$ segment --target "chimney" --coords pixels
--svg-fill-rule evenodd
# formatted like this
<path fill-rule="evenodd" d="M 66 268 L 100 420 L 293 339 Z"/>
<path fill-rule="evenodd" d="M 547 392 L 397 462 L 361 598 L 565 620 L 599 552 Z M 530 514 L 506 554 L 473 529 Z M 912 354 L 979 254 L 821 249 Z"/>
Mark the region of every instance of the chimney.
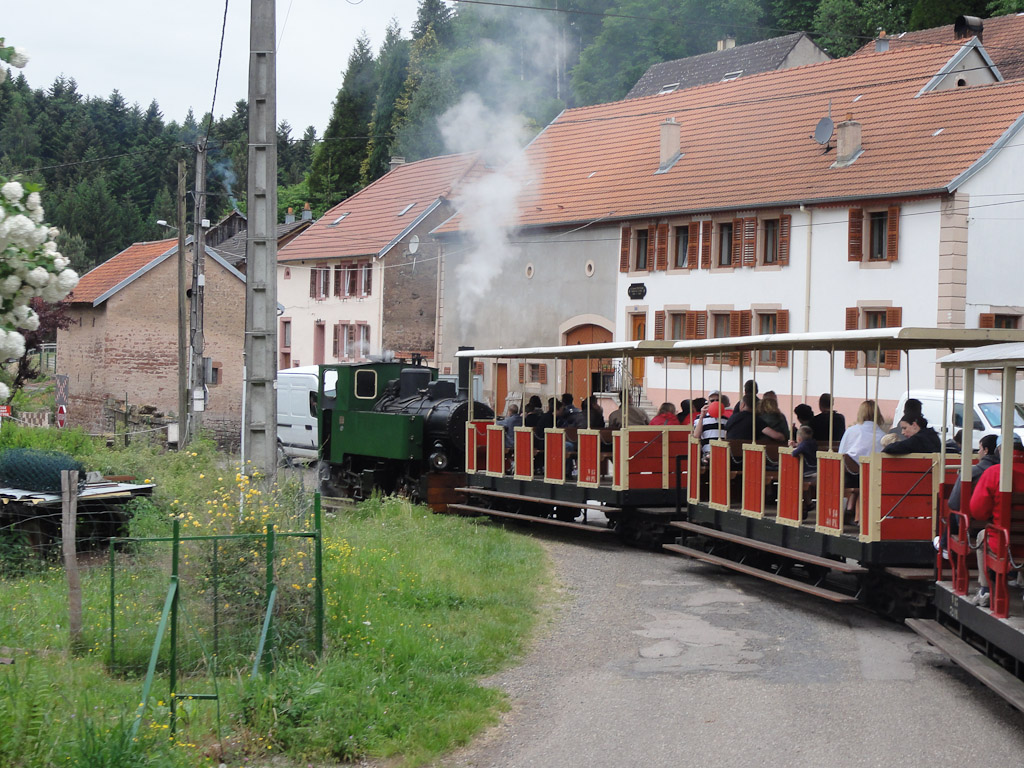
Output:
<path fill-rule="evenodd" d="M 954 40 L 962 40 L 977 37 L 979 42 L 982 42 L 983 32 L 983 21 L 979 17 L 962 15 L 957 17 L 954 24 Z"/>
<path fill-rule="evenodd" d="M 889 50 L 889 40 L 884 29 L 878 29 L 878 36 L 875 41 L 875 52 L 884 52 Z"/>
<path fill-rule="evenodd" d="M 660 124 L 660 149 L 659 170 L 667 170 L 681 154 L 681 126 L 672 118 L 668 118 Z"/>
<path fill-rule="evenodd" d="M 295 222 L 294 208 L 288 206 L 287 210 L 284 223 L 286 224 L 290 224 Z"/>
<path fill-rule="evenodd" d="M 735 36 L 730 34 L 725 36 L 723 39 L 718 40 L 717 49 L 719 51 L 731 49 L 735 47 Z"/>
<path fill-rule="evenodd" d="M 862 150 L 861 141 L 861 124 L 852 119 L 852 115 L 847 115 L 845 120 L 837 125 L 837 153 L 836 166 L 842 167 L 850 164 L 858 157 Z"/>
<path fill-rule="evenodd" d="M 301 216 L 301 220 L 306 221 L 312 220 L 312 214 L 310 204 L 306 202 Z"/>
<path fill-rule="evenodd" d="M 389 167 L 389 171 L 392 171 L 398 167 L 405 164 L 405 158 L 401 156 L 392 156 L 390 160 Z"/>

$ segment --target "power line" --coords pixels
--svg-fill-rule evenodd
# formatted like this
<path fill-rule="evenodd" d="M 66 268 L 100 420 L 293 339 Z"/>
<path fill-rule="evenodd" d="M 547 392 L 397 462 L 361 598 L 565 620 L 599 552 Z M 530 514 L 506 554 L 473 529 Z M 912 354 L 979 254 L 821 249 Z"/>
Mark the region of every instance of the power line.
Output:
<path fill-rule="evenodd" d="M 219 77 L 222 60 L 228 12 L 229 0 L 225 0 L 224 13 L 222 23 L 222 28 L 219 47 L 212 101 L 204 137 L 204 144 L 208 140 L 210 131 L 212 126 L 213 116 L 216 100 L 219 81 Z"/>

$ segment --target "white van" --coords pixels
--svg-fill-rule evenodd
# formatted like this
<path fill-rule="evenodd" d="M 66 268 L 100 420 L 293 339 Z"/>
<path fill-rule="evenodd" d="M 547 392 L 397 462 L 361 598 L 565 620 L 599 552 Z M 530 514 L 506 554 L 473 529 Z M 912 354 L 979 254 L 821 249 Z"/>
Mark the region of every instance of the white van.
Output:
<path fill-rule="evenodd" d="M 922 402 L 922 414 L 928 421 L 929 425 L 945 440 L 951 439 L 963 426 L 964 418 L 963 391 L 950 392 L 946 420 L 947 429 L 945 435 L 941 434 L 943 421 L 942 416 L 943 390 L 912 390 L 901 395 L 894 416 L 894 426 L 902 414 L 907 399 L 916 398 Z M 1001 396 L 975 391 L 973 435 L 973 448 L 977 449 L 982 436 L 989 434 L 1001 434 Z M 1015 408 L 1014 425 L 1014 432 L 1024 440 L 1024 406 L 1018 403 Z"/>
<path fill-rule="evenodd" d="M 277 435 L 279 451 L 286 457 L 308 460 L 316 460 L 318 432 L 317 424 L 318 366 L 304 366 L 278 371 L 277 376 Z M 336 385 L 337 375 L 335 371 L 328 371 L 325 386 L 326 391 L 333 391 Z"/>

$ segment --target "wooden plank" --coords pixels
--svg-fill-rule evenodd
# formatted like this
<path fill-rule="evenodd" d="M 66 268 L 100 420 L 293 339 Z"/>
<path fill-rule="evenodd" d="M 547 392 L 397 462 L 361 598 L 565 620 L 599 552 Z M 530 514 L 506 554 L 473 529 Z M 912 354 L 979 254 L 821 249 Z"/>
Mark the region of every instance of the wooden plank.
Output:
<path fill-rule="evenodd" d="M 745 565 L 723 558 L 679 545 L 665 544 L 663 549 L 675 552 L 731 569 L 736 571 L 808 593 L 838 603 L 854 603 L 858 602 L 856 597 L 836 592 Z"/>
<path fill-rule="evenodd" d="M 845 573 L 864 573 L 868 570 L 861 566 L 840 561 L 832 560 L 759 541 L 717 530 L 696 524 L 683 521 L 672 521 L 670 525 L 711 537 L 747 546 L 810 564 L 824 567 Z"/>
<path fill-rule="evenodd" d="M 905 624 L 930 643 L 948 655 L 954 662 L 1013 706 L 1019 710 L 1024 711 L 1024 683 L 971 646 L 960 639 L 933 620 L 907 619 Z"/>
<path fill-rule="evenodd" d="M 515 500 L 570 507 L 592 511 L 610 512 L 620 512 L 621 508 L 608 506 L 597 506 L 574 502 L 501 492 L 477 487 L 468 486 L 454 489 L 470 494 Z"/>
<path fill-rule="evenodd" d="M 885 567 L 885 572 L 898 578 L 906 580 L 923 581 L 933 581 L 935 578 L 935 569 L 931 567 L 927 568 L 903 567 Z"/>
<path fill-rule="evenodd" d="M 545 524 L 603 534 L 611 534 L 615 532 L 613 528 L 584 523 L 580 523 L 536 516 L 483 508 L 460 504 L 451 504 L 448 509 L 464 514 L 476 516 L 499 517 Z"/>

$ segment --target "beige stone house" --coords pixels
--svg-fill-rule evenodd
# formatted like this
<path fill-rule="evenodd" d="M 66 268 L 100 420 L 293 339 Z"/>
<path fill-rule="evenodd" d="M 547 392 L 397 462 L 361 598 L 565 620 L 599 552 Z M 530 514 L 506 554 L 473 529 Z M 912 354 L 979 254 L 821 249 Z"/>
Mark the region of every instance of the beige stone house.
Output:
<path fill-rule="evenodd" d="M 57 335 L 57 372 L 69 376 L 69 424 L 92 430 L 110 429 L 108 407 L 111 403 L 150 406 L 167 415 L 177 412 L 178 339 L 177 278 L 177 239 L 136 243 L 84 275 L 67 302 L 72 324 Z M 212 363 L 208 402 L 201 422 L 222 444 L 235 445 L 240 433 L 245 296 L 245 276 L 212 249 L 206 248 L 205 350 Z"/>

